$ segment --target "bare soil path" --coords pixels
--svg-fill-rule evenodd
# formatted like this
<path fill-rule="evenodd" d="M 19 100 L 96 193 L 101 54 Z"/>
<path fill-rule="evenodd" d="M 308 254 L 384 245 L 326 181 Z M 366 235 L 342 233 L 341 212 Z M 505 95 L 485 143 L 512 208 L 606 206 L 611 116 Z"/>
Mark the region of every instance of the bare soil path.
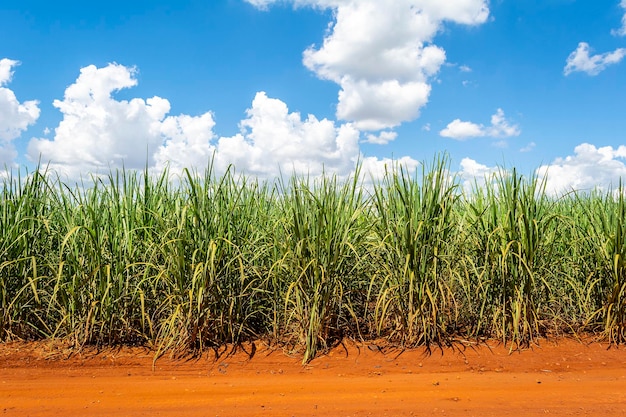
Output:
<path fill-rule="evenodd" d="M 603 344 L 561 339 L 557 341 L 543 341 L 540 347 L 510 354 L 507 348 L 495 345 L 455 350 L 436 351 L 430 356 L 420 349 L 402 352 L 348 342 L 305 366 L 301 365 L 299 357 L 267 349 L 259 344 L 253 358 L 242 352 L 216 359 L 213 355 L 191 360 L 160 359 L 152 370 L 152 354 L 145 350 L 128 348 L 95 353 L 87 351 L 67 358 L 63 349 L 45 344 L 0 344 L 0 416 L 437 416 L 512 416 L 537 415 L 626 416 L 626 348 L 608 348 Z"/>

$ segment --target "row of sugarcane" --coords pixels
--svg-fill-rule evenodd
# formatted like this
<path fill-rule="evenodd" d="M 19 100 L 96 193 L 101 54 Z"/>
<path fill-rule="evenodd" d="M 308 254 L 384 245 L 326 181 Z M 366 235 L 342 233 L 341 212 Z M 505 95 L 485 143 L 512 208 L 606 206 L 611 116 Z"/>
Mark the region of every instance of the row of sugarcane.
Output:
<path fill-rule="evenodd" d="M 389 343 L 404 347 L 449 345 L 461 340 L 499 339 L 513 347 L 525 346 L 549 335 L 593 333 L 615 344 L 626 341 L 626 205 L 621 185 L 608 192 L 573 192 L 558 198 L 545 194 L 545 181 L 505 169 L 466 191 L 450 173 L 448 157 L 439 156 L 413 173 L 399 165 L 391 166 L 383 178 L 369 179 L 357 170 L 349 179 L 328 174 L 314 179 L 298 175 L 266 182 L 236 174 L 233 167 L 218 175 L 210 164 L 204 173 L 187 170 L 180 176 L 121 170 L 74 185 L 40 168 L 27 175 L 8 174 L 2 183 L 0 202 L 0 341 L 54 339 L 66 340 L 77 348 L 87 345 L 143 345 L 153 348 L 157 356 L 167 352 L 184 355 L 261 339 L 301 352 L 304 363 L 345 337 L 363 340 L 385 338 Z"/>

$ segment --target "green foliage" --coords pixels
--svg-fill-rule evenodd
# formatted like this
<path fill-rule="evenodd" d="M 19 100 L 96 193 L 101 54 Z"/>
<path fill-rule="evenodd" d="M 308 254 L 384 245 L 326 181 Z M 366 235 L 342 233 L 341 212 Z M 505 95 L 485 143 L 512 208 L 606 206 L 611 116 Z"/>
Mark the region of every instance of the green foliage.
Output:
<path fill-rule="evenodd" d="M 475 300 L 477 309 L 474 313 L 473 333 L 495 335 L 505 340 L 510 340 L 519 345 L 531 342 L 542 333 L 540 324 L 542 316 L 541 305 L 546 301 L 553 275 L 559 268 L 555 268 L 554 249 L 556 244 L 555 235 L 558 225 L 554 223 L 558 218 L 552 210 L 553 203 L 545 196 L 543 183 L 534 177 L 526 179 L 513 170 L 511 174 L 501 171 L 482 187 L 476 187 L 465 203 L 466 216 L 464 220 L 466 237 L 464 247 L 470 298 Z"/>
<path fill-rule="evenodd" d="M 606 337 L 613 343 L 624 343 L 626 339 L 626 204 L 625 191 L 620 182 L 618 189 L 584 202 L 584 212 L 588 221 L 588 234 L 590 243 L 590 255 L 594 268 L 591 272 L 593 279 L 587 290 L 587 295 L 598 307 L 590 319 L 591 323 L 600 318 Z"/>
<path fill-rule="evenodd" d="M 410 345 L 440 345 L 448 340 L 447 327 L 453 319 L 454 299 L 450 285 L 454 265 L 456 228 L 453 219 L 453 211 L 457 199 L 456 186 L 448 176 L 449 168 L 445 160 L 438 158 L 430 169 L 423 165 L 421 178 L 412 177 L 402 166 L 387 173 L 381 182 L 375 186 L 374 205 L 378 214 L 376 233 L 381 245 L 380 272 L 375 277 L 381 283 L 372 285 L 378 288 L 375 317 L 378 331 L 382 333 L 389 332 L 391 339 Z"/>
<path fill-rule="evenodd" d="M 355 312 L 355 297 L 366 288 L 367 282 L 359 273 L 363 254 L 363 245 L 368 232 L 364 201 L 357 176 L 340 184 L 336 177 L 325 176 L 311 186 L 308 179 L 293 177 L 288 186 L 282 186 L 282 212 L 285 216 L 279 244 L 280 258 L 274 270 L 284 292 L 285 311 L 284 316 L 284 335 L 294 334 L 304 347 L 304 362 L 312 360 L 319 348 L 326 349 L 329 342 L 340 339 L 345 329 L 351 328 L 350 321 L 358 322 Z"/>
<path fill-rule="evenodd" d="M 261 338 L 303 352 L 304 363 L 345 337 L 383 337 L 400 346 L 434 346 L 451 343 L 456 339 L 497 337 L 514 348 L 555 332 L 594 331 L 614 343 L 626 342 L 626 204 L 623 187 L 604 193 L 572 193 L 559 198 L 546 196 L 542 180 L 503 170 L 468 194 L 450 174 L 448 157 L 439 157 L 414 174 L 397 165 L 370 186 L 362 186 L 360 172 L 345 180 L 327 174 L 315 179 L 293 176 L 286 181 L 260 183 L 235 173 L 232 167 L 218 176 L 210 163 L 204 173 L 185 171 L 181 177 L 123 170 L 73 186 L 44 170 L 4 177 L 0 192 L 0 340 L 58 338 L 70 341 L 78 348 L 84 345 L 142 344 L 153 348 L 157 356 L 166 353 L 185 355 Z"/>

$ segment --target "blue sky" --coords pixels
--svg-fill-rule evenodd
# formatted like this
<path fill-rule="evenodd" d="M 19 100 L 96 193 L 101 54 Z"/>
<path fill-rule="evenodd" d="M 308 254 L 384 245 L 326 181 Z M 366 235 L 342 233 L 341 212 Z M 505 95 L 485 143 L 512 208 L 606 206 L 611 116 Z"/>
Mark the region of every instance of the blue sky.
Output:
<path fill-rule="evenodd" d="M 626 176 L 626 0 L 536 0 L 514 1 L 458 0 L 297 0 L 131 1 L 84 2 L 70 1 L 3 0 L 0 6 L 0 163 L 15 167 L 32 166 L 39 159 L 71 177 L 117 167 L 143 168 L 147 161 L 151 169 L 202 167 L 213 154 L 221 170 L 233 162 L 238 170 L 263 177 L 277 176 L 278 170 L 318 173 L 323 169 L 349 175 L 358 158 L 375 174 L 392 158 L 412 167 L 442 151 L 450 153 L 453 168 L 464 180 L 491 172 L 499 165 L 548 176 L 551 191 L 606 187 Z"/>

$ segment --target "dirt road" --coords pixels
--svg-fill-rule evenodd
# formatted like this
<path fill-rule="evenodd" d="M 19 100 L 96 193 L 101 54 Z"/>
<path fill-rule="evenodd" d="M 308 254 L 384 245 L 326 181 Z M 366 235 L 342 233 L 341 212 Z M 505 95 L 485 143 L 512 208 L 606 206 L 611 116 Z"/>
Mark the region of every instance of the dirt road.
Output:
<path fill-rule="evenodd" d="M 253 358 L 242 352 L 216 359 L 212 356 L 191 360 L 160 359 L 152 370 L 152 353 L 141 349 L 127 349 L 95 353 L 88 351 L 68 358 L 62 349 L 44 344 L 0 344 L 0 416 L 429 416 L 612 415 L 626 415 L 626 349 L 607 349 L 606 345 L 561 339 L 557 341 L 543 341 L 540 347 L 510 354 L 503 346 L 468 348 L 461 352 L 457 350 L 435 351 L 429 357 L 422 349 L 402 352 L 348 342 L 305 366 L 301 366 L 299 357 L 268 349 L 258 344 Z"/>

